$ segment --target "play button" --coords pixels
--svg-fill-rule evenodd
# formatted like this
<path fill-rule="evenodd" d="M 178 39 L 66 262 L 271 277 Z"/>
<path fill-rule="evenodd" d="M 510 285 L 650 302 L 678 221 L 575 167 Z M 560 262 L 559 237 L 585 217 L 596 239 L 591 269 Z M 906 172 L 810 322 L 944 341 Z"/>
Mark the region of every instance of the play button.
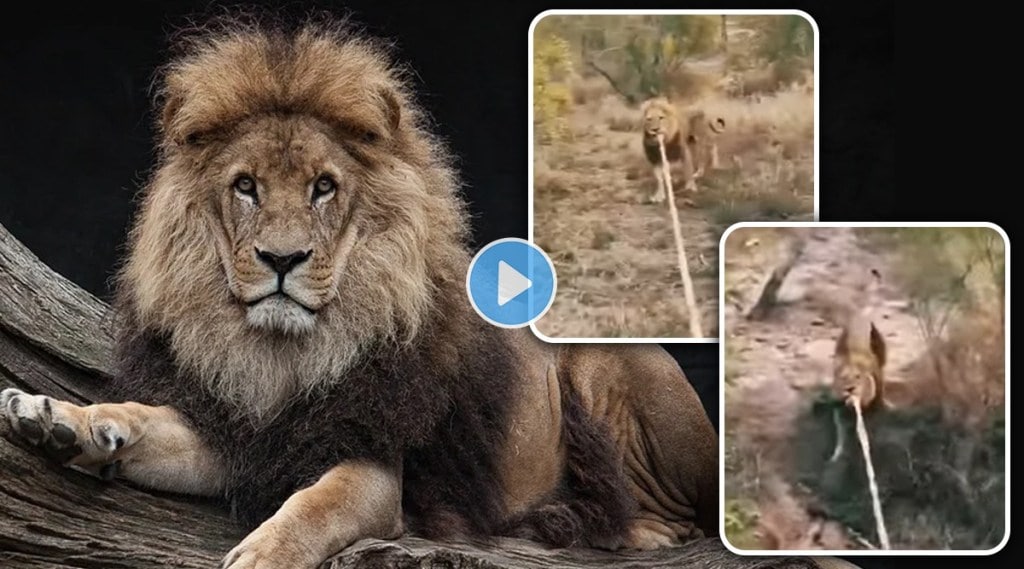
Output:
<path fill-rule="evenodd" d="M 554 268 L 548 256 L 540 249 L 527 241 L 516 238 L 506 238 L 497 240 L 487 245 L 478 252 L 470 264 L 467 276 L 467 290 L 471 304 L 478 314 L 488 322 L 499 327 L 514 328 L 526 326 L 542 316 L 550 307 L 553 301 L 556 285 Z"/>
<path fill-rule="evenodd" d="M 514 269 L 504 261 L 499 261 L 498 266 L 498 305 L 503 306 L 511 300 L 527 290 L 532 286 L 532 281 L 519 272 Z"/>

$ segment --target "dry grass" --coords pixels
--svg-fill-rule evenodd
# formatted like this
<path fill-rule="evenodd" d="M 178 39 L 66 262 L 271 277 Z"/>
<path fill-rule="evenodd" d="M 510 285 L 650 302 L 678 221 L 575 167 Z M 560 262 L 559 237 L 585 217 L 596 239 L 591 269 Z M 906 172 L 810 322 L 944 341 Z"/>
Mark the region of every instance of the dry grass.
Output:
<path fill-rule="evenodd" d="M 688 336 L 687 320 L 667 205 L 648 203 L 656 185 L 652 170 L 641 153 L 639 108 L 629 106 L 599 77 L 575 78 L 571 86 L 574 103 L 567 140 L 535 147 L 534 236 L 554 259 L 559 277 L 558 294 L 550 312 L 536 324 L 540 332 L 552 337 L 634 337 L 675 338 Z M 689 71 L 679 77 L 679 88 L 705 96 L 688 104 L 679 103 L 680 109 L 695 107 L 726 120 L 726 130 L 718 139 L 721 168 L 698 181 L 698 194 L 681 191 L 678 171 L 673 171 L 681 224 L 705 334 L 717 337 L 718 308 L 717 261 L 718 240 L 726 228 L 735 222 L 753 220 L 813 220 L 814 198 L 813 146 L 814 142 L 813 95 L 801 90 L 786 90 L 760 100 L 734 99 L 710 90 L 715 77 Z"/>
<path fill-rule="evenodd" d="M 574 105 L 579 107 L 600 102 L 605 97 L 614 94 L 614 90 L 603 77 L 595 75 L 584 77 L 578 77 L 571 83 L 570 88 Z"/>

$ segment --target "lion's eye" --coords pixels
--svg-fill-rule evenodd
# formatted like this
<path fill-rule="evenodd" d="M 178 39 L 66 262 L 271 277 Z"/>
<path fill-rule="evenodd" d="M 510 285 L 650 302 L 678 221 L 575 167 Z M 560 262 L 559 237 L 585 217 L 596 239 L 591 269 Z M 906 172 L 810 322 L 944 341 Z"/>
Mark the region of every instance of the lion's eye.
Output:
<path fill-rule="evenodd" d="M 313 189 L 313 200 L 314 202 L 332 195 L 337 189 L 337 184 L 331 176 L 323 175 L 316 180 Z"/>
<path fill-rule="evenodd" d="M 255 202 L 257 198 L 256 183 L 249 175 L 239 175 L 236 179 L 233 185 L 233 188 L 238 194 Z"/>

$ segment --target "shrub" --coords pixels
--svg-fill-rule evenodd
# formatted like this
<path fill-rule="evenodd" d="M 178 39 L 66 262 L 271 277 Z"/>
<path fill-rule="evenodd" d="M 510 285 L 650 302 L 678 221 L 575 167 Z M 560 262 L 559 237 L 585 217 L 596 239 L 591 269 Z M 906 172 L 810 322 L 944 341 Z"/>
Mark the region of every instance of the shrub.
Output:
<path fill-rule="evenodd" d="M 548 143 L 564 137 L 569 132 L 566 117 L 572 105 L 572 93 L 566 81 L 572 70 L 569 42 L 553 34 L 549 34 L 535 38 L 533 62 L 534 76 L 534 126 L 538 141 L 542 143 Z"/>

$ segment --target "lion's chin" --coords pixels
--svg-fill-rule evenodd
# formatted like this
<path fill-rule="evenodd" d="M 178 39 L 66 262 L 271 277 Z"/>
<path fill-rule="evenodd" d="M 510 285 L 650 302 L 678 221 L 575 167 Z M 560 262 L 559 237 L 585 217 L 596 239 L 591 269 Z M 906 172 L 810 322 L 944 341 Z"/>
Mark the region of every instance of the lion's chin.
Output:
<path fill-rule="evenodd" d="M 247 319 L 250 325 L 262 330 L 295 335 L 303 334 L 312 330 L 315 324 L 316 315 L 297 303 L 283 296 L 273 296 L 247 307 Z"/>

